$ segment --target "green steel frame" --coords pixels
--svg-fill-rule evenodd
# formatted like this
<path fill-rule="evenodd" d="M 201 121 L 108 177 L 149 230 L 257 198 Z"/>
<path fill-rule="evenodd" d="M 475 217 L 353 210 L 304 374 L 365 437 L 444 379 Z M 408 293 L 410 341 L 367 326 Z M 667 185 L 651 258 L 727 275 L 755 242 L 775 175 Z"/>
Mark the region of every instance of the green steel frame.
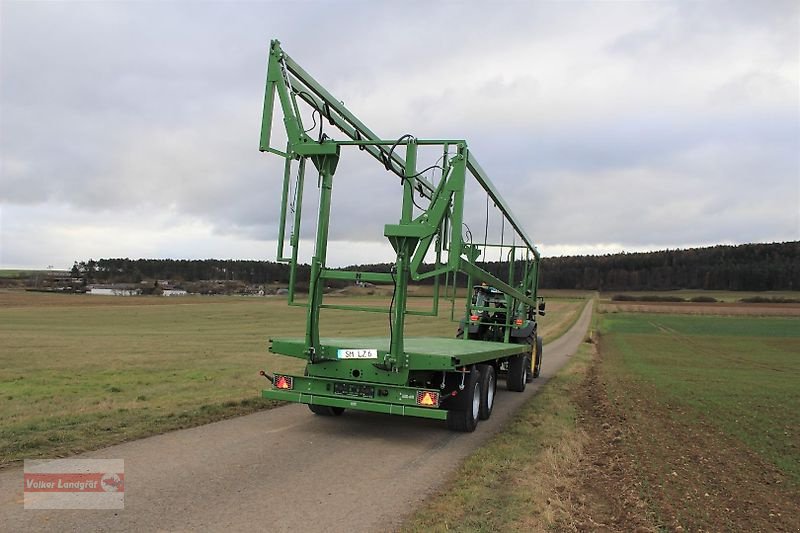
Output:
<path fill-rule="evenodd" d="M 501 290 L 506 296 L 508 309 L 520 312 L 536 308 L 540 256 L 533 243 L 462 139 L 418 139 L 406 134 L 399 139 L 381 139 L 282 50 L 279 41 L 271 41 L 259 149 L 285 158 L 277 249 L 277 259 L 290 265 L 289 304 L 307 307 L 305 338 L 301 339 L 273 339 L 272 352 L 308 359 L 311 378 L 298 378 L 298 383 L 315 382 L 304 391 L 305 399 L 299 399 L 298 391 L 273 391 L 267 396 L 328 405 L 325 400 L 313 400 L 314 393 L 324 393 L 324 379 L 337 377 L 335 349 L 351 347 L 362 338 L 339 341 L 319 339 L 320 309 L 328 308 L 390 313 L 391 335 L 382 341 L 371 339 L 368 345 L 378 348 L 378 362 L 348 361 L 347 368 L 371 368 L 371 381 L 402 386 L 407 382 L 409 371 L 423 369 L 450 371 L 462 366 L 523 352 L 523 346 L 509 343 L 509 331 L 515 326 L 512 312 L 507 313 L 505 344 L 451 339 L 411 339 L 404 336 L 405 317 L 412 314 L 437 315 L 440 296 L 440 278 L 444 277 L 444 296 L 455 302 L 457 272 L 467 275 L 467 288 L 480 281 Z M 332 189 L 342 147 L 354 147 L 367 152 L 402 179 L 403 189 L 399 223 L 384 226 L 384 234 L 397 253 L 394 271 L 383 273 L 334 270 L 326 267 Z M 522 243 L 474 243 L 462 236 L 465 190 L 468 183 L 478 183 Z M 317 170 L 320 189 L 314 252 L 311 262 L 308 298 L 303 303 L 296 299 L 297 271 L 305 173 L 309 159 Z M 324 280 L 344 280 L 391 284 L 395 286 L 392 309 L 323 303 Z M 480 267 L 477 258 L 491 245 L 509 249 L 509 279 L 501 280 Z M 408 283 L 434 277 L 433 307 L 428 311 L 407 310 Z M 431 146 L 441 148 L 441 176 L 436 183 L 425 177 L 417 168 L 418 148 Z M 276 98 L 282 112 L 287 141 L 285 150 L 270 146 Z M 304 127 L 300 106 L 319 116 L 320 135 L 314 139 Z M 323 118 L 347 137 L 338 141 L 321 133 Z M 436 256 L 432 271 L 422 268 L 426 257 L 432 252 Z M 525 264 L 522 279 L 513 280 L 517 262 Z M 414 194 L 418 193 L 424 205 L 416 216 Z M 472 305 L 468 297 L 463 317 L 469 320 Z"/>

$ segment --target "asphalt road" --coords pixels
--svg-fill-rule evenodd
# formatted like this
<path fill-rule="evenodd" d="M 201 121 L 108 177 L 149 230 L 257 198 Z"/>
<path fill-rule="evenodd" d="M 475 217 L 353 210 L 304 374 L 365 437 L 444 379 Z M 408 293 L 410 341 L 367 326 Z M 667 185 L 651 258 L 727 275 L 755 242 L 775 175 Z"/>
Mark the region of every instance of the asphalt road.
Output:
<path fill-rule="evenodd" d="M 499 392 L 491 420 L 481 422 L 474 434 L 450 433 L 444 422 L 349 411 L 339 418 L 313 416 L 304 405 L 294 404 L 242 417 L 143 439 L 84 454 L 78 457 L 125 459 L 125 508 L 121 510 L 24 510 L 22 503 L 22 468 L 0 471 L 0 530 L 7 531 L 165 531 L 186 530 L 219 531 L 261 530 L 270 531 L 385 531 L 393 528 L 440 485 L 466 456 L 504 426 L 512 413 L 562 367 L 579 346 L 590 323 L 592 302 L 588 303 L 575 326 L 563 336 L 545 346 L 542 373 L 523 393 Z"/>

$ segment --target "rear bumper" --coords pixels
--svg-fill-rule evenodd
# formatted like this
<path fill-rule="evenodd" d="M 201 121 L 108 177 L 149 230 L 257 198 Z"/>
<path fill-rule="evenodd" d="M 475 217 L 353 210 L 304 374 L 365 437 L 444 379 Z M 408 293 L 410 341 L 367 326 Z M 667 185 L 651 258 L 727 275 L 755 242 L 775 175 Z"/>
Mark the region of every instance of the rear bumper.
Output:
<path fill-rule="evenodd" d="M 316 395 L 292 391 L 274 390 L 268 389 L 262 391 L 262 397 L 268 399 L 334 407 L 403 416 L 410 416 L 443 420 L 447 418 L 447 411 L 436 408 L 425 408 L 383 403 L 353 399 Z"/>
<path fill-rule="evenodd" d="M 447 418 L 447 411 L 441 408 L 431 407 L 420 407 L 415 404 L 395 403 L 360 397 L 341 395 L 332 395 L 328 386 L 333 380 L 303 376 L 292 376 L 294 383 L 294 388 L 290 390 L 271 388 L 262 390 L 262 397 L 268 399 L 314 405 L 320 405 L 387 414 L 435 419 L 443 420 Z M 388 395 L 385 399 L 395 397 L 407 402 L 414 402 L 418 389 L 387 385 L 379 387 L 389 390 Z M 363 383 L 351 382 L 350 383 L 363 385 Z"/>

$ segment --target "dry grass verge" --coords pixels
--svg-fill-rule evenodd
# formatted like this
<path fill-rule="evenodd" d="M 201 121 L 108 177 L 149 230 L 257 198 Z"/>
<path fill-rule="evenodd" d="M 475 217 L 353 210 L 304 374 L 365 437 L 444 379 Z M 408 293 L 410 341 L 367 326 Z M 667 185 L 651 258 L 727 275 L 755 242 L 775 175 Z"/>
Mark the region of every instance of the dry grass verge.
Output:
<path fill-rule="evenodd" d="M 538 394 L 523 406 L 505 431 L 495 436 L 466 460 L 434 498 L 409 518 L 402 531 L 545 531 L 571 524 L 573 511 L 578 502 L 574 501 L 575 487 L 588 437 L 578 426 L 578 412 L 574 397 L 587 373 L 593 345 L 587 343 L 561 372 L 547 383 Z"/>

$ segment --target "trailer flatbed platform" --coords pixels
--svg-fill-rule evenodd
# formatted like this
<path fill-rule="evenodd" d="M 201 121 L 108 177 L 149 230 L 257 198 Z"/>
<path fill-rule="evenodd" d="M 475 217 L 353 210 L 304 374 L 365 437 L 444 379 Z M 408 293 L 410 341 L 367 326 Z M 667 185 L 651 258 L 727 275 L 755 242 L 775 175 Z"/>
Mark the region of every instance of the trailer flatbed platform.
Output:
<path fill-rule="evenodd" d="M 348 337 L 344 338 L 320 338 L 320 349 L 315 355 L 316 363 L 307 365 L 305 376 L 276 374 L 274 381 L 277 386 L 262 391 L 262 398 L 302 403 L 339 409 L 352 409 L 398 415 L 431 418 L 443 420 L 447 418 L 447 411 L 439 408 L 441 389 L 437 386 L 407 385 L 409 371 L 437 372 L 450 373 L 464 367 L 505 358 L 530 351 L 530 345 L 432 337 L 405 337 L 404 344 L 406 357 L 403 372 L 381 369 L 380 365 L 389 351 L 390 339 L 385 337 Z M 271 340 L 271 352 L 306 359 L 304 338 L 276 338 Z M 433 394 L 430 404 L 421 404 L 418 400 L 426 391 Z"/>
<path fill-rule="evenodd" d="M 404 337 L 404 350 L 408 357 L 408 367 L 414 370 L 447 370 L 458 366 L 469 365 L 528 352 L 531 348 L 525 344 L 503 343 L 452 338 L 428 337 Z M 390 339 L 386 337 L 358 337 L 336 338 L 320 338 L 321 351 L 317 356 L 332 360 L 339 359 L 339 350 L 377 350 L 378 356 L 382 359 L 383 355 L 389 352 Z M 270 349 L 273 353 L 302 358 L 306 358 L 304 338 L 276 338 L 271 340 Z"/>

